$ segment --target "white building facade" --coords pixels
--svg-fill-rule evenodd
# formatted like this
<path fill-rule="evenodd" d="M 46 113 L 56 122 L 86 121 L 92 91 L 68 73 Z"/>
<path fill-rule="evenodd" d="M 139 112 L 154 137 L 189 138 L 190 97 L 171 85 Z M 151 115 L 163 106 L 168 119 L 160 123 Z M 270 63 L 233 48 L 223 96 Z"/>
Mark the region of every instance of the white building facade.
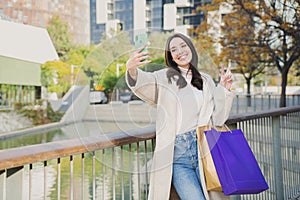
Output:
<path fill-rule="evenodd" d="M 201 12 L 196 10 L 197 6 L 199 6 L 205 1 L 201 0 L 90 0 L 91 10 L 91 40 L 95 43 L 99 43 L 103 34 L 109 35 L 110 30 L 116 30 L 121 26 L 123 30 L 128 31 L 132 38 L 136 35 L 142 33 L 148 33 L 153 31 L 164 32 L 172 31 L 186 34 L 190 34 L 189 28 L 190 30 L 198 26 L 204 19 L 204 14 Z"/>

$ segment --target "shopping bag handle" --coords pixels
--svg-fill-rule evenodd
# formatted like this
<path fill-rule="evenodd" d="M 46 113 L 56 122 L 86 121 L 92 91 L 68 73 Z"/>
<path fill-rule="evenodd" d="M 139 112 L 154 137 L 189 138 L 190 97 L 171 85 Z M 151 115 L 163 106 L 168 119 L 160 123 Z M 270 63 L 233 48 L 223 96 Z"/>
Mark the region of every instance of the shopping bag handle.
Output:
<path fill-rule="evenodd" d="M 224 123 L 224 127 L 231 133 L 232 133 L 231 129 L 225 124 Z"/>
<path fill-rule="evenodd" d="M 217 127 L 217 129 L 215 128 L 216 130 L 222 129 L 223 126 L 224 127 L 231 133 L 232 133 L 231 129 L 225 123 L 222 126 L 219 126 L 219 127 L 221 127 L 221 128 L 218 128 L 218 126 L 216 126 L 214 125 L 213 118 L 211 116 L 210 121 L 211 121 L 211 128 Z"/>
<path fill-rule="evenodd" d="M 225 131 L 221 129 L 226 128 L 224 129 L 228 130 L 228 132 L 232 133 L 231 129 L 225 124 L 221 125 L 223 126 L 218 126 L 212 125 L 211 128 L 213 128 L 218 131 Z"/>

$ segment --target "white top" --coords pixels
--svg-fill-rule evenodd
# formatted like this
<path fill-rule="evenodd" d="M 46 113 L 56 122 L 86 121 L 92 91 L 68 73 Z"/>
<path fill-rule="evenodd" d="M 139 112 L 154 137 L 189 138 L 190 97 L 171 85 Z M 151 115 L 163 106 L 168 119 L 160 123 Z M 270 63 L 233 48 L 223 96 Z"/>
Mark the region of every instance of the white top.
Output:
<path fill-rule="evenodd" d="M 187 69 L 180 67 L 179 67 L 183 76 L 186 80 L 188 84 L 187 86 L 179 90 L 178 95 L 177 112 L 178 110 L 177 117 L 177 130 L 176 134 L 182 134 L 192 130 L 196 128 L 198 124 L 198 122 L 199 114 L 203 104 L 203 94 L 202 90 L 199 90 L 191 84 L 192 74 L 192 72 Z"/>

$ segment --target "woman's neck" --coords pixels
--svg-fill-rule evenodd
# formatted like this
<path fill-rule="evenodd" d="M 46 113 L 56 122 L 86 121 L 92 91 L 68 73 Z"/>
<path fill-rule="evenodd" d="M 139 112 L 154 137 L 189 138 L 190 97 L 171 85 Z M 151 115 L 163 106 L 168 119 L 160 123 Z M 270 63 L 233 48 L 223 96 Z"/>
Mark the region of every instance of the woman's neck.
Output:
<path fill-rule="evenodd" d="M 190 66 L 188 65 L 190 64 L 184 66 L 180 66 L 178 65 L 179 68 L 186 69 L 188 70 Z"/>
<path fill-rule="evenodd" d="M 189 68 L 184 68 L 180 66 L 178 66 L 180 70 L 182 75 L 185 77 L 191 77 L 192 75 L 192 73 Z"/>
<path fill-rule="evenodd" d="M 189 71 L 189 67 L 183 67 L 178 65 L 179 69 L 184 72 L 188 72 Z"/>

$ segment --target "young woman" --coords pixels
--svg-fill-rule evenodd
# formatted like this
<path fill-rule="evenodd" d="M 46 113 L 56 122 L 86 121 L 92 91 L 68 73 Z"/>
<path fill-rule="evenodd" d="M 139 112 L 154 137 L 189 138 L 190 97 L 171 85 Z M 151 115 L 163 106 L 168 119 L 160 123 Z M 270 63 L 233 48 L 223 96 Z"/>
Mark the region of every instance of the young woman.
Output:
<path fill-rule="evenodd" d="M 153 157 L 148 200 L 169 200 L 171 184 L 172 182 L 178 194 L 182 200 L 220 199 L 226 198 L 222 193 L 214 192 L 208 192 L 206 188 L 201 159 L 198 155 L 198 150 L 195 127 L 209 125 L 223 125 L 229 115 L 234 95 L 229 90 L 232 84 L 231 72 L 228 68 L 225 74 L 222 67 L 221 79 L 220 83 L 216 86 L 211 77 L 204 73 L 200 73 L 197 68 L 198 56 L 194 46 L 189 38 L 182 34 L 176 33 L 167 40 L 165 51 L 165 56 L 166 68 L 152 73 L 142 71 L 138 67 L 149 63 L 149 52 L 141 52 L 145 46 L 134 52 L 126 64 L 127 70 L 126 77 L 127 83 L 133 92 L 140 98 L 149 103 L 157 105 L 156 132 L 156 145 Z"/>

